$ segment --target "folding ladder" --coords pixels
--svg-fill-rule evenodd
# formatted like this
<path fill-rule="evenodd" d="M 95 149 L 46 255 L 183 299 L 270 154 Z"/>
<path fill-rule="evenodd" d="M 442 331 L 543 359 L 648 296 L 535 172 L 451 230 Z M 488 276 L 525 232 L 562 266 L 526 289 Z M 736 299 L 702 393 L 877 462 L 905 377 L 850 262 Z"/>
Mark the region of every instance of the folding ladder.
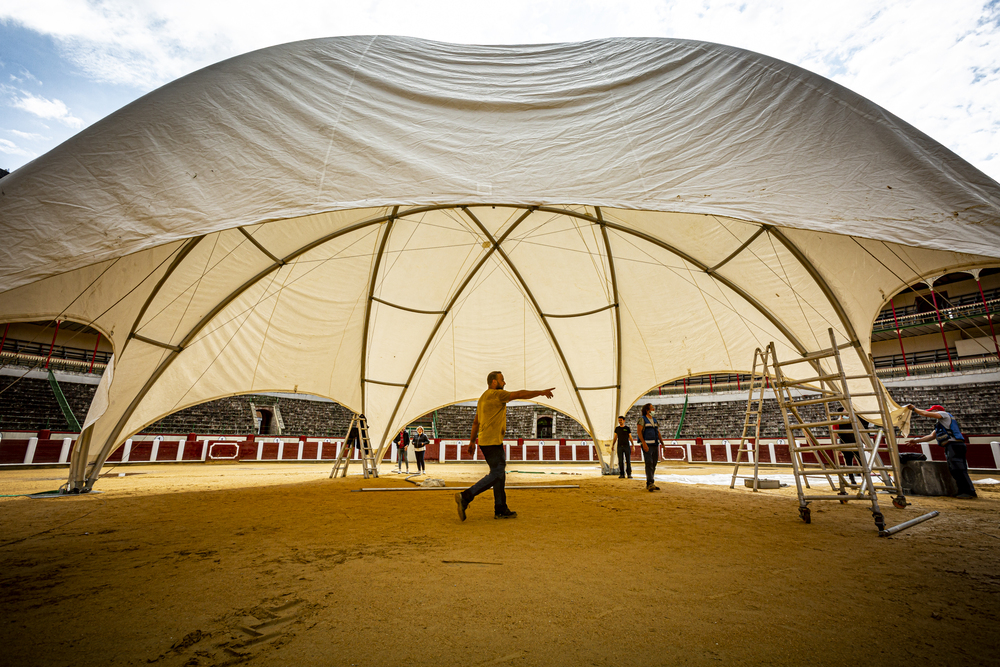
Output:
<path fill-rule="evenodd" d="M 823 500 L 836 500 L 845 504 L 851 500 L 869 501 L 874 521 L 880 531 L 885 530 L 885 521 L 877 500 L 877 491 L 896 495 L 891 501 L 896 508 L 906 507 L 906 500 L 902 493 L 898 451 L 884 388 L 874 375 L 870 357 L 864 375 L 846 375 L 839 351 L 853 346 L 852 342 L 838 345 L 832 327 L 829 331 L 831 347 L 787 361 L 777 361 L 773 341 L 769 346 L 775 378 L 774 387 L 786 432 L 799 501 L 799 515 L 808 524 L 811 520 L 809 502 Z M 836 493 L 832 495 L 805 494 L 809 477 L 824 477 Z M 854 403 L 860 398 L 874 398 L 875 409 L 859 411 Z M 872 391 L 851 392 L 848 381 L 865 380 Z M 856 465 L 841 465 L 839 457 L 840 452 L 854 453 L 857 457 Z M 840 426 L 842 433 L 853 433 L 855 443 L 843 443 L 838 439 L 835 425 Z M 861 483 L 848 482 L 847 475 L 860 474 Z M 787 377 L 789 369 L 797 365 L 800 370 L 794 373 L 798 378 Z M 829 433 L 830 444 L 821 444 L 817 437 L 823 437 Z M 880 422 L 884 427 L 860 423 L 864 417 L 869 422 Z M 839 407 L 844 411 L 840 418 L 831 413 Z M 820 405 L 823 413 L 810 417 L 806 412 L 816 413 Z M 883 460 L 882 454 L 887 455 L 888 463 Z"/>
<path fill-rule="evenodd" d="M 347 433 L 348 438 L 356 425 L 360 442 L 362 471 L 365 478 L 378 477 L 378 466 L 375 453 L 372 449 L 369 437 L 366 418 L 355 413 L 352 417 Z M 346 440 L 339 453 L 330 475 L 331 479 L 335 477 L 346 477 L 350 461 L 350 454 L 354 447 L 347 446 L 350 441 Z"/>
<path fill-rule="evenodd" d="M 759 449 L 761 422 L 765 388 L 770 383 L 771 375 L 769 368 L 769 362 L 771 346 L 767 346 L 763 351 L 759 348 L 755 349 L 754 358 L 750 379 L 745 419 L 739 447 L 731 481 L 730 488 L 734 488 L 737 478 L 744 479 L 753 479 L 753 491 L 758 492 L 759 472 Z M 752 459 L 754 470 L 752 477 L 738 475 L 739 469 L 745 453 L 748 463 Z M 748 438 L 748 432 L 753 429 L 753 436 Z"/>

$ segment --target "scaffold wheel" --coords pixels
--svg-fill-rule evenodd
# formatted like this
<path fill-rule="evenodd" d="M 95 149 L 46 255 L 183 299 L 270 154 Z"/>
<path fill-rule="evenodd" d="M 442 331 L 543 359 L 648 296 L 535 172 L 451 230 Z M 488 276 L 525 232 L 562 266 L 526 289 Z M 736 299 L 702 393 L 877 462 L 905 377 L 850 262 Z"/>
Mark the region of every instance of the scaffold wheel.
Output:
<path fill-rule="evenodd" d="M 805 506 L 799 506 L 799 513 L 802 520 L 807 524 L 811 524 L 811 512 L 809 508 Z"/>
<path fill-rule="evenodd" d="M 846 496 L 848 495 L 846 491 L 842 490 L 837 494 L 841 496 Z M 845 499 L 841 499 L 839 502 L 842 504 L 847 504 L 849 500 Z"/>
<path fill-rule="evenodd" d="M 873 512 L 873 517 L 876 525 L 880 532 L 885 530 L 885 523 L 884 518 L 881 512 Z"/>
<path fill-rule="evenodd" d="M 898 509 L 903 509 L 909 504 L 903 495 L 899 495 L 892 500 L 892 505 Z"/>

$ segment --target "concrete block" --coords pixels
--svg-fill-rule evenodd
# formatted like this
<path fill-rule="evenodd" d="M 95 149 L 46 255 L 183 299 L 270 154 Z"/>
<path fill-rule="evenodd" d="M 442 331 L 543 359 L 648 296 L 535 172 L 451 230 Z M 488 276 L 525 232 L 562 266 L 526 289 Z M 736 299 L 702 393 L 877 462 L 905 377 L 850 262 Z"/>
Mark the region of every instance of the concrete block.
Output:
<path fill-rule="evenodd" d="M 946 462 L 932 461 L 910 461 L 902 464 L 902 486 L 904 495 L 942 496 L 955 496 L 958 492 L 957 486 L 948 469 Z"/>

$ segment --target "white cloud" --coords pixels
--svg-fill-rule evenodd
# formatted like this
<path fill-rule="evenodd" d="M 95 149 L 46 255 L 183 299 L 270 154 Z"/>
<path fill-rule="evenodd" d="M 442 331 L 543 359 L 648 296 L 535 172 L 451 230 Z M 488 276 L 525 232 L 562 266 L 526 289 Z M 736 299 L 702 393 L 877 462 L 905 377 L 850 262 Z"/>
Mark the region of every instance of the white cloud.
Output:
<path fill-rule="evenodd" d="M 21 84 L 25 82 L 33 82 L 39 85 L 42 85 L 41 81 L 29 71 L 23 67 L 19 68 L 19 75 L 11 74 L 9 76 L 11 81 Z"/>
<path fill-rule="evenodd" d="M 36 156 L 35 154 L 19 147 L 14 143 L 8 140 L 0 138 L 0 153 L 2 153 L 32 158 Z"/>
<path fill-rule="evenodd" d="M 15 129 L 16 130 L 10 130 L 10 133 L 18 137 L 25 139 L 34 141 L 38 141 L 49 140 L 49 137 L 34 133 L 20 131 Z"/>
<path fill-rule="evenodd" d="M 11 106 L 21 109 L 41 118 L 55 120 L 60 122 L 73 129 L 79 129 L 84 126 L 84 122 L 71 114 L 67 106 L 60 100 L 37 96 L 27 91 L 20 90 L 10 102 Z"/>

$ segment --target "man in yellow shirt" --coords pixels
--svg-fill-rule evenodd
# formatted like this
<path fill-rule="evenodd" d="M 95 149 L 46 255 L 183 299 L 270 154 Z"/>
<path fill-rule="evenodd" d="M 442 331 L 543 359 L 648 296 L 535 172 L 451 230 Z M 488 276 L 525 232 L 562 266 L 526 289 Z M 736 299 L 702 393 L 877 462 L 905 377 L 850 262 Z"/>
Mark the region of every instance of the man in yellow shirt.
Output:
<path fill-rule="evenodd" d="M 477 438 L 484 457 L 489 466 L 489 473 L 470 488 L 455 495 L 459 518 L 463 521 L 466 519 L 466 508 L 476 496 L 493 487 L 496 519 L 514 518 L 518 515 L 507 507 L 505 491 L 505 454 L 503 448 L 503 437 L 506 426 L 506 405 L 512 400 L 527 400 L 541 396 L 552 398 L 553 388 L 538 391 L 524 390 L 509 392 L 504 390 L 505 382 L 501 371 L 492 371 L 487 378 L 488 388 L 479 399 L 476 414 L 473 422 L 468 450 L 469 454 L 474 454 Z"/>

